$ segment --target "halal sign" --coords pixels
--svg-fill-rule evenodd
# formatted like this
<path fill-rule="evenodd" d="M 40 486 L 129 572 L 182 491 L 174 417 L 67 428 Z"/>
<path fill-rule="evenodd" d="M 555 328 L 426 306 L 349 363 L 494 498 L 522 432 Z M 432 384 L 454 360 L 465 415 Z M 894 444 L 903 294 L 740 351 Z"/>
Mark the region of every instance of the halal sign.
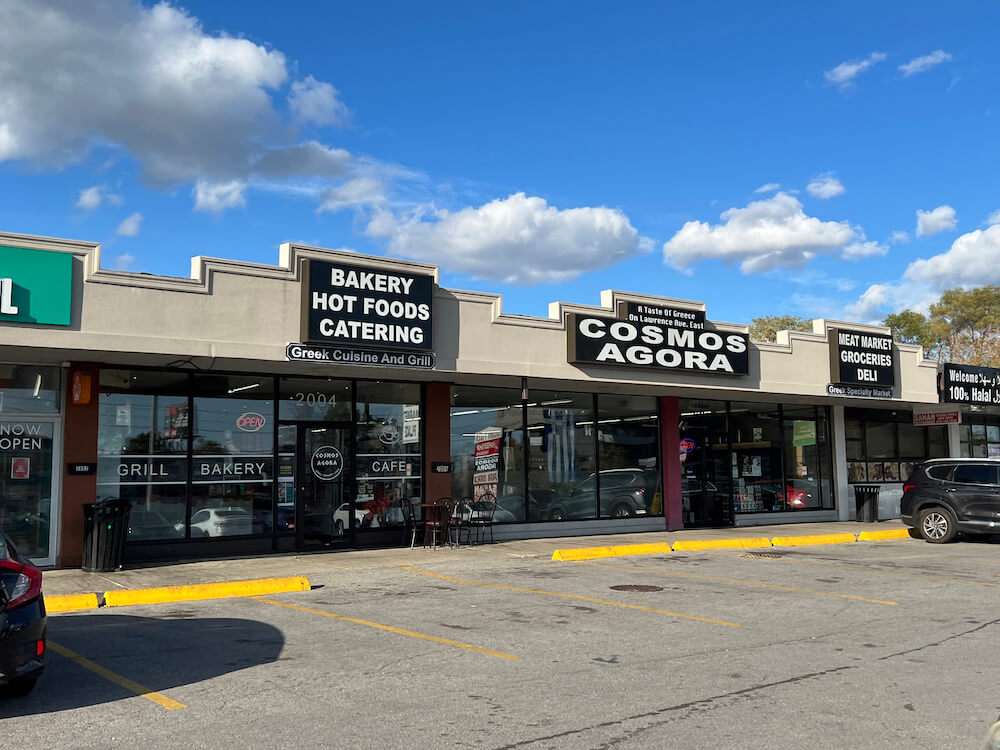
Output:
<path fill-rule="evenodd" d="M 258 431 L 264 426 L 266 421 L 264 416 L 258 413 L 248 412 L 241 415 L 237 418 L 235 423 L 238 429 L 245 432 L 254 432 Z"/>
<path fill-rule="evenodd" d="M 340 476 L 344 467 L 344 461 L 343 456 L 339 449 L 333 446 L 324 445 L 319 447 L 314 451 L 310 460 L 310 467 L 314 475 L 321 480 L 330 481 Z"/>

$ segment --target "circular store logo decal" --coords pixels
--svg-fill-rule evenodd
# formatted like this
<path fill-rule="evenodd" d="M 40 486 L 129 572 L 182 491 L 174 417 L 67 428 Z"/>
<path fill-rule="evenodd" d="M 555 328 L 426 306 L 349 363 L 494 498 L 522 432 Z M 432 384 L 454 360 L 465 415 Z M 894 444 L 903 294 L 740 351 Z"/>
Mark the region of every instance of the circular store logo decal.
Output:
<path fill-rule="evenodd" d="M 344 461 L 343 456 L 339 449 L 333 446 L 324 445 L 317 448 L 311 457 L 310 466 L 313 473 L 317 478 L 327 481 L 333 480 L 340 476 L 344 467 Z"/>
<path fill-rule="evenodd" d="M 264 416 L 258 413 L 248 412 L 239 416 L 236 420 L 236 425 L 239 430 L 246 432 L 254 432 L 258 431 L 264 426 L 266 421 Z"/>
<path fill-rule="evenodd" d="M 695 443 L 691 438 L 685 438 L 680 441 L 679 447 L 682 454 L 688 454 L 692 452 L 695 448 Z"/>

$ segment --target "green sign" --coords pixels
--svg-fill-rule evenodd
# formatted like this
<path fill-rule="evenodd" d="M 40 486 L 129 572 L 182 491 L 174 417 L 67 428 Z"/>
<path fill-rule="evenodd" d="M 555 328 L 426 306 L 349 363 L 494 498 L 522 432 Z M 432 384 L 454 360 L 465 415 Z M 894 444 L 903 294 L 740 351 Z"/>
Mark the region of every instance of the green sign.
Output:
<path fill-rule="evenodd" d="M 793 420 L 793 447 L 802 447 L 816 444 L 816 425 L 815 421 L 809 420 Z"/>
<path fill-rule="evenodd" d="M 68 326 L 71 322 L 71 307 L 73 254 L 39 250 L 0 246 L 0 324 L 7 322 L 20 322 Z"/>

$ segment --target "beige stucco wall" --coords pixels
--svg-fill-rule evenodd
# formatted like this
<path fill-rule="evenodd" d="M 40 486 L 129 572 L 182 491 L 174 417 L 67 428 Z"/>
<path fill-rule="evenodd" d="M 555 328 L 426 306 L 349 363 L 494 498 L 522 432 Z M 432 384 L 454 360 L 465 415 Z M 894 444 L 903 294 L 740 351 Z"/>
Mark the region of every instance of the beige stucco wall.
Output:
<path fill-rule="evenodd" d="M 770 400 L 779 394 L 789 401 L 848 404 L 856 401 L 826 395 L 830 372 L 826 331 L 833 321 L 816 321 L 813 333 L 782 332 L 777 343 L 752 346 L 750 376 L 722 376 L 662 370 L 595 366 L 583 368 L 567 363 L 566 312 L 611 314 L 619 299 L 704 310 L 700 303 L 612 291 L 603 293 L 600 306 L 553 302 L 548 319 L 503 314 L 501 297 L 487 293 L 437 289 L 434 316 L 437 371 L 414 374 L 407 371 L 285 362 L 285 345 L 301 340 L 300 259 L 317 258 L 431 275 L 438 279 L 436 266 L 292 245 L 281 246 L 275 266 L 194 257 L 190 279 L 101 270 L 99 247 L 94 244 L 0 233 L 0 244 L 72 253 L 75 257 L 73 324 L 68 328 L 12 324 L 0 327 L 0 356 L 9 361 L 96 361 L 120 364 L 163 365 L 192 357 L 199 368 L 396 378 L 413 377 L 461 382 L 501 382 L 525 377 L 556 387 Z M 918 346 L 898 345 L 897 403 L 936 403 L 936 363 L 924 359 Z M 745 325 L 715 323 L 718 330 L 748 332 Z M 850 328 L 886 332 L 884 328 L 845 323 Z"/>

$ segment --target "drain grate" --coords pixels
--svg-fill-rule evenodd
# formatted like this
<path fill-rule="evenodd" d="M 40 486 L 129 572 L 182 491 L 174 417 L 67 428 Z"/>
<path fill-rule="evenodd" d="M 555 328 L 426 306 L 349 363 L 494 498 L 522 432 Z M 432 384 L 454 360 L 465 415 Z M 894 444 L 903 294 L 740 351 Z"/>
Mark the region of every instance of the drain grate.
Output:
<path fill-rule="evenodd" d="M 663 590 L 663 587 L 654 585 L 632 584 L 627 584 L 623 585 L 614 585 L 609 587 L 610 589 L 618 591 L 656 592 Z"/>
<path fill-rule="evenodd" d="M 747 558 L 781 559 L 784 555 L 781 553 L 748 552 L 740 555 L 740 557 Z"/>

